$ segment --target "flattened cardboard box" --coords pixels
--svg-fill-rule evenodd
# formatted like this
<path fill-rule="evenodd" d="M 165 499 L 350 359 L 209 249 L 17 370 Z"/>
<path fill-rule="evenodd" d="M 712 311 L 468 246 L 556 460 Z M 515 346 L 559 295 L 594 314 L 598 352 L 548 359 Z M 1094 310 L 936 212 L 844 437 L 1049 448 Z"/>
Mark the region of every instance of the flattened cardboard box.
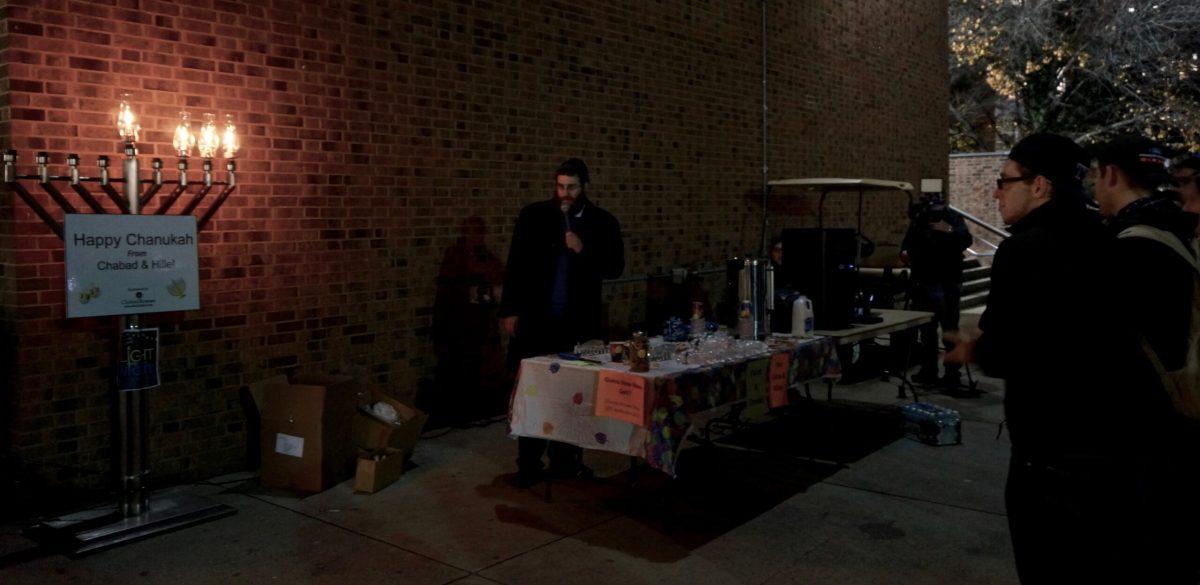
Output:
<path fill-rule="evenodd" d="M 261 447 L 262 461 L 261 482 L 263 486 L 287 488 L 309 492 L 319 492 L 354 475 L 356 451 L 351 437 L 358 399 L 357 386 L 351 377 L 312 376 L 297 378 L 297 384 L 289 384 L 285 377 L 280 376 L 263 381 L 255 391 L 261 391 L 262 405 Z"/>

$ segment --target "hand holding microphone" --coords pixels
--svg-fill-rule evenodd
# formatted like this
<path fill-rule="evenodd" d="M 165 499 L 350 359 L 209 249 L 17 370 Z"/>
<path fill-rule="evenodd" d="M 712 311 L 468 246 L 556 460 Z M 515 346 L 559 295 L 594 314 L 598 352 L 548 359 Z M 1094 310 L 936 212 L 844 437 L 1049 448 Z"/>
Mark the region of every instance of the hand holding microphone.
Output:
<path fill-rule="evenodd" d="M 569 214 L 569 210 L 572 202 L 566 199 L 560 199 L 560 208 L 563 214 L 566 229 L 565 236 L 565 246 L 576 253 L 581 253 L 583 246 L 582 241 L 571 229 Z"/>

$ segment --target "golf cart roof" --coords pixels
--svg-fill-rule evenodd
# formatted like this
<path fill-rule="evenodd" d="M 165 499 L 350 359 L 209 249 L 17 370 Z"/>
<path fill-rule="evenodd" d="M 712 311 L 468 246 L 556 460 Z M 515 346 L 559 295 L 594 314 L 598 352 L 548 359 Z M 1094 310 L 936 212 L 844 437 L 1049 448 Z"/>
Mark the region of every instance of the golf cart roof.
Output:
<path fill-rule="evenodd" d="M 817 190 L 837 190 L 841 189 L 850 190 L 898 190 L 907 192 L 911 195 L 913 191 L 913 185 L 908 182 L 883 180 L 864 178 L 796 178 L 794 179 L 784 179 L 769 181 L 768 186 L 792 186 Z"/>

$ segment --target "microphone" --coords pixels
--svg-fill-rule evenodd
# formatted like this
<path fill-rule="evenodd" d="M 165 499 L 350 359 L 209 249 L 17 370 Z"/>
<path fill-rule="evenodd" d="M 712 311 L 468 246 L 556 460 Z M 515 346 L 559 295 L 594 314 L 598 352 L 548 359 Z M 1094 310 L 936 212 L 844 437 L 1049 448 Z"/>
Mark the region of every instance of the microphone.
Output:
<path fill-rule="evenodd" d="M 569 218 L 569 211 L 571 204 L 571 202 L 563 198 L 560 202 L 560 209 L 563 215 L 566 228 L 566 231 L 571 231 L 571 228 Z"/>

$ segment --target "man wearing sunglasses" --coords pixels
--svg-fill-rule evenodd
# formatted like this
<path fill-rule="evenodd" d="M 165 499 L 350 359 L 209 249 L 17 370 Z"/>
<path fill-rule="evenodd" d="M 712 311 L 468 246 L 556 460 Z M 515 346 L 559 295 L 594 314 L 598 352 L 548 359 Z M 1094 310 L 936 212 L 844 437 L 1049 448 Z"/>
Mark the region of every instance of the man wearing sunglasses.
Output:
<path fill-rule="evenodd" d="M 1113 300 L 1103 294 L 1105 269 L 1100 251 L 1107 239 L 1099 217 L 1089 209 L 1083 182 L 1089 171 L 1090 155 L 1070 139 L 1041 132 L 1027 137 L 1013 147 L 999 175 L 993 195 L 1012 236 L 1001 243 L 994 257 L 988 303 L 979 323 L 979 338 L 961 341 L 946 361 L 977 361 L 988 374 L 1005 380 L 1005 412 L 1012 448 L 1005 498 L 1018 575 L 1024 583 L 1085 583 L 1120 582 L 1132 565 L 1123 564 L 1124 518 L 1110 522 L 1110 474 L 1119 437 L 1112 425 L 1120 411 L 1116 390 L 1110 382 L 1115 355 L 1105 317 L 1115 309 Z"/>

